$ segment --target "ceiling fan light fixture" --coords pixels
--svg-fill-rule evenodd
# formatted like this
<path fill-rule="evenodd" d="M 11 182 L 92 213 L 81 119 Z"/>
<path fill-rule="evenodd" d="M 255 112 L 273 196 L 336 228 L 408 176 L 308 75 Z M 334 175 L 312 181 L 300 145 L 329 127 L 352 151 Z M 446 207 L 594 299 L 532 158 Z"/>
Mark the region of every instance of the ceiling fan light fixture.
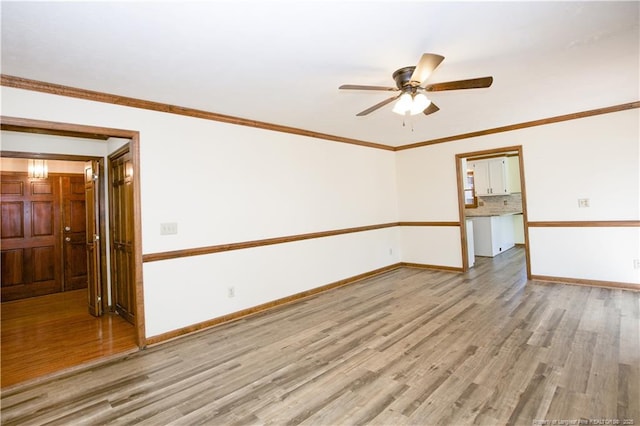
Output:
<path fill-rule="evenodd" d="M 416 115 L 421 113 L 432 103 L 424 94 L 420 93 L 413 95 L 409 93 L 403 93 L 398 100 L 394 106 L 392 111 L 397 114 L 402 115 Z"/>
<path fill-rule="evenodd" d="M 395 104 L 392 111 L 397 114 L 402 115 L 410 114 L 412 109 L 413 101 L 412 97 L 410 93 L 403 93 Z"/>
<path fill-rule="evenodd" d="M 410 114 L 414 115 L 422 113 L 432 102 L 422 93 L 417 93 L 413 98 L 413 102 Z"/>

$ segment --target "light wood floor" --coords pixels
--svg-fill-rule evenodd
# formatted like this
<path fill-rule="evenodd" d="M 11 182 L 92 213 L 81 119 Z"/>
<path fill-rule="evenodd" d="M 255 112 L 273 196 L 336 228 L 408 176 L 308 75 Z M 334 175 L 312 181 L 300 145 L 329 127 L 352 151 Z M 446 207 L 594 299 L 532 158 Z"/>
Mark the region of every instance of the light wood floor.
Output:
<path fill-rule="evenodd" d="M 2 424 L 195 424 L 228 425 L 263 424 L 353 425 L 512 424 L 532 425 L 536 420 L 599 421 L 640 423 L 640 292 L 526 282 L 522 249 L 512 249 L 493 259 L 480 259 L 476 267 L 464 274 L 404 268 L 318 295 L 300 302 L 169 342 L 107 363 L 36 385 L 24 386 L 2 393 Z"/>
<path fill-rule="evenodd" d="M 105 315 L 97 319 L 88 314 L 86 289 L 67 292 L 3 303 L 0 308 L 1 326 L 1 384 L 3 388 L 93 361 L 136 349 L 135 334 L 134 327 L 117 315 Z"/>

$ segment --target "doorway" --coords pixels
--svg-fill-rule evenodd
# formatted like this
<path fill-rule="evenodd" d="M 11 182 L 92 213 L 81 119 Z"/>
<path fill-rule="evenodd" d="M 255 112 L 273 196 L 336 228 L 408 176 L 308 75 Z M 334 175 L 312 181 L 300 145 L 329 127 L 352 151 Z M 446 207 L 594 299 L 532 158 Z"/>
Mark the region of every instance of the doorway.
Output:
<path fill-rule="evenodd" d="M 494 257 L 515 246 L 524 246 L 527 279 L 531 277 L 528 243 L 526 190 L 522 146 L 511 146 L 502 148 L 457 154 L 456 161 L 463 269 L 467 271 L 473 267 L 475 256 Z"/>
<path fill-rule="evenodd" d="M 110 277 L 110 259 L 111 245 L 108 230 L 105 226 L 105 219 L 113 215 L 109 213 L 114 207 L 107 202 L 108 192 L 105 187 L 97 186 L 95 192 L 97 203 L 93 204 L 87 209 L 90 216 L 95 214 L 97 225 L 94 230 L 87 228 L 87 241 L 76 241 L 77 235 L 68 235 L 75 249 L 74 258 L 78 258 L 78 249 L 94 241 L 97 255 L 95 266 L 97 281 L 95 296 L 87 297 L 88 290 L 72 290 L 66 294 L 45 296 L 48 300 L 48 308 L 42 311 L 53 311 L 55 306 L 61 306 L 60 299 L 84 301 L 83 315 L 88 313 L 87 301 L 96 300 L 99 308 L 93 314 L 103 315 L 90 321 L 92 325 L 87 333 L 79 333 L 86 336 L 85 341 L 62 349 L 67 358 L 76 357 L 80 363 L 112 356 L 119 351 L 139 350 L 145 346 L 144 325 L 144 314 L 142 294 L 140 231 L 140 196 L 136 170 L 139 163 L 138 132 L 48 122 L 2 117 L 2 130 L 45 134 L 49 135 L 107 140 L 111 137 L 127 140 L 126 146 L 117 151 L 128 151 L 129 161 L 128 210 L 120 219 L 127 219 L 127 228 L 133 230 L 129 236 L 129 257 L 128 280 L 124 288 L 128 285 L 128 294 L 131 295 L 126 317 L 118 314 L 117 319 L 124 318 L 129 321 L 129 343 L 122 344 L 122 333 L 113 331 L 125 329 L 119 325 L 114 328 L 113 323 L 116 310 L 113 303 L 113 292 Z M 99 174 L 106 170 L 104 158 L 80 158 L 67 154 L 49 154 L 49 158 L 60 157 L 77 160 L 93 160 Z M 3 313 L 10 313 L 12 306 L 3 305 Z M 30 318 L 37 318 L 41 312 L 36 308 Z M 65 308 L 62 315 L 70 318 L 73 314 Z M 95 331 L 97 338 L 92 340 L 91 330 Z M 70 209 L 78 209 L 79 203 L 75 203 Z M 3 151 L 3 156 L 17 153 Z M 17 306 L 21 301 L 10 302 Z M 43 375 L 52 372 L 43 370 Z M 3 377 L 2 387 L 6 385 Z M 5 330 L 3 321 L 3 339 Z M 46 348 L 37 352 L 46 352 Z M 64 329 L 64 325 L 56 328 Z M 71 367 L 65 363 L 65 368 Z M 23 308 L 18 311 L 26 312 Z M 93 169 L 89 174 L 93 176 Z"/>
<path fill-rule="evenodd" d="M 2 228 L 0 234 L 2 241 L 2 301 L 4 302 L 55 293 L 87 288 L 87 260 L 85 247 L 86 217 L 83 165 L 82 161 L 23 158 L 18 158 L 19 153 L 10 158 L 3 151 L 2 160 L 2 187 L 0 193 L 2 204 L 1 218 Z M 37 176 L 33 173 L 34 164 L 39 165 L 48 171 Z"/>

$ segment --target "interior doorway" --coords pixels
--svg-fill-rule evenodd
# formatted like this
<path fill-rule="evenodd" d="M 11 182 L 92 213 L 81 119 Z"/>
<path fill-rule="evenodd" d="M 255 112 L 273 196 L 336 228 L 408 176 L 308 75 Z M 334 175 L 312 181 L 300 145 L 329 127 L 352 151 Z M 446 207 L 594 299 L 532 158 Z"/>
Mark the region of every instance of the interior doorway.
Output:
<path fill-rule="evenodd" d="M 107 157 L 89 157 L 70 154 L 38 154 L 37 158 L 50 159 L 61 158 L 92 164 L 88 172 L 85 167 L 83 190 L 88 190 L 93 182 L 92 192 L 85 192 L 83 199 L 86 203 L 86 218 L 94 217 L 95 221 L 87 220 L 86 240 L 76 241 L 79 237 L 65 228 L 60 233 L 60 240 L 69 243 L 69 251 L 75 253 L 71 258 L 78 258 L 79 248 L 93 247 L 95 263 L 89 262 L 85 264 L 88 274 L 95 277 L 94 285 L 90 285 L 85 289 L 35 298 L 31 300 L 10 302 L 3 305 L 2 313 L 8 317 L 17 312 L 23 323 L 25 314 L 31 310 L 32 327 L 43 327 L 42 314 L 55 312 L 77 324 L 83 321 L 91 327 L 84 331 L 74 330 L 58 322 L 54 335 L 58 341 L 65 341 L 59 333 L 67 328 L 71 336 L 85 336 L 82 342 L 66 340 L 71 346 L 58 348 L 60 357 L 81 363 L 112 356 L 117 352 L 136 350 L 145 346 L 141 269 L 139 184 L 136 173 L 139 161 L 138 136 L 137 132 L 2 117 L 2 130 L 63 136 L 107 140 L 112 137 L 127 141 Z M 114 216 L 112 212 L 119 205 L 109 202 L 109 186 L 101 185 L 98 181 L 108 176 L 108 163 L 111 157 L 125 151 L 129 153 L 130 161 L 128 165 L 129 182 L 128 191 L 129 195 L 128 208 L 123 216 Z M 126 228 L 133 230 L 129 236 L 129 264 L 127 281 L 124 285 L 112 279 L 112 245 L 110 241 L 110 228 L 120 220 L 126 220 Z M 5 358 L 5 337 L 24 332 L 5 324 L 3 314 L 3 388 L 5 384 L 5 361 L 9 362 L 11 357 L 21 359 L 20 348 L 8 346 L 12 356 Z M 126 317 L 116 310 L 113 297 L 115 284 L 124 289 L 131 295 Z M 47 359 L 39 361 L 41 365 L 61 365 L 63 369 L 74 365 L 56 361 L 52 351 Z M 34 153 L 1 151 L 2 156 L 28 156 Z M 33 351 L 33 345 L 30 353 L 46 353 L 48 349 Z M 39 374 L 53 373 L 47 366 Z M 48 301 L 45 309 L 38 309 L 44 300 Z M 68 208 L 78 210 L 78 202 Z M 78 312 L 78 302 L 82 303 L 82 309 Z M 99 318 L 89 317 L 89 311 Z M 41 342 L 37 347 L 49 345 Z M 31 371 L 39 369 L 30 367 Z M 84 278 L 76 278 L 78 282 Z M 86 322 L 87 317 L 93 319 Z"/>
<path fill-rule="evenodd" d="M 63 161 L 46 156 L 36 159 L 28 157 L 29 153 L 13 153 L 12 158 L 4 151 L 1 159 L 2 185 L 0 196 L 2 207 L 1 216 L 2 228 L 0 234 L 2 241 L 2 298 L 3 302 L 87 288 L 88 274 L 85 235 L 87 231 L 86 198 L 83 171 L 83 161 L 73 160 L 69 156 Z M 47 170 L 39 175 L 33 173 L 34 163 Z"/>
<path fill-rule="evenodd" d="M 522 146 L 512 146 L 501 148 L 457 154 L 456 161 L 461 239 L 463 270 L 467 271 L 473 267 L 475 256 L 494 257 L 517 245 L 524 247 L 527 279 L 531 277 L 528 239 L 526 190 Z"/>

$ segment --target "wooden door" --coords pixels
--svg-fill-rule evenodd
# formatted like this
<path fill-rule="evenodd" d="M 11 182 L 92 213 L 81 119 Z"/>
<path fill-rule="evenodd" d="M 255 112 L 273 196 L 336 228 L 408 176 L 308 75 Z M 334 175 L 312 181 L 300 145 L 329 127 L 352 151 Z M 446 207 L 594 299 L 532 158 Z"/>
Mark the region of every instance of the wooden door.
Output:
<path fill-rule="evenodd" d="M 128 149 L 110 159 L 111 194 L 110 198 L 111 260 L 111 275 L 112 303 L 117 313 L 133 324 L 135 308 L 134 263 L 133 181 L 133 165 L 132 156 Z"/>
<path fill-rule="evenodd" d="M 85 201 L 85 188 L 83 176 L 61 176 L 62 206 L 62 218 L 64 282 L 64 291 L 87 288 L 86 222 Z"/>
<path fill-rule="evenodd" d="M 26 173 L 14 173 L 4 172 L 2 176 L 0 194 L 1 199 L 0 216 L 1 262 L 1 293 L 2 301 L 14 300 L 28 297 L 39 296 L 62 291 L 61 243 L 59 222 L 60 218 L 59 199 L 59 186 L 54 178 L 38 179 L 30 179 Z"/>
<path fill-rule="evenodd" d="M 98 162 L 94 160 L 85 162 L 84 183 L 86 222 L 86 235 L 85 239 L 88 291 L 88 308 L 91 315 L 98 316 L 102 315 L 102 304 L 100 252 L 99 235 L 100 224 L 99 215 L 99 192 L 98 188 L 100 171 Z"/>

